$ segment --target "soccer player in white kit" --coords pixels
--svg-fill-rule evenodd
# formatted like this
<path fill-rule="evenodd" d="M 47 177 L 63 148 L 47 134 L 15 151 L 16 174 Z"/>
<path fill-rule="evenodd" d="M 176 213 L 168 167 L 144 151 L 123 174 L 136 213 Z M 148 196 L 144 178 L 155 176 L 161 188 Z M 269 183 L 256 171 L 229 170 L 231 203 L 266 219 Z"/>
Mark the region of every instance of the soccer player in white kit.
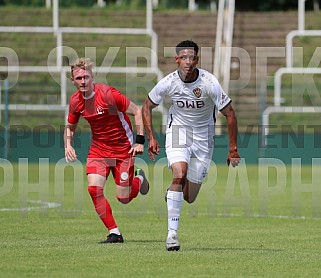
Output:
<path fill-rule="evenodd" d="M 187 40 L 179 43 L 176 47 L 176 55 L 175 60 L 178 66 L 177 70 L 171 73 L 158 82 L 154 88 L 150 91 L 144 103 L 142 110 L 144 124 L 149 144 L 148 152 L 150 159 L 155 160 L 154 155 L 159 153 L 160 147 L 153 131 L 152 122 L 152 109 L 161 103 L 165 97 L 170 97 L 172 104 L 169 110 L 166 132 L 166 153 L 169 165 L 172 171 L 173 179 L 166 196 L 168 212 L 168 234 L 166 242 L 166 250 L 171 251 L 180 249 L 177 232 L 183 200 L 191 203 L 195 201 L 203 181 L 207 175 L 214 149 L 214 129 L 218 111 L 226 117 L 227 121 L 229 140 L 229 150 L 226 163 L 234 167 L 238 165 L 240 158 L 237 148 L 237 121 L 230 99 L 223 90 L 216 78 L 212 74 L 205 70 L 197 68 L 198 60 L 198 46 L 194 41 Z"/>

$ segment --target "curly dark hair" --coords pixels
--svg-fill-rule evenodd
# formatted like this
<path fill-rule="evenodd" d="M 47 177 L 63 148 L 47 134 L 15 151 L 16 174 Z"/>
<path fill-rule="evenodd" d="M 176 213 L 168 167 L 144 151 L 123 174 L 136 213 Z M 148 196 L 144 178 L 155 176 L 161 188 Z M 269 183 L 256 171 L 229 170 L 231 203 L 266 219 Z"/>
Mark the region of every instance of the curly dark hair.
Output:
<path fill-rule="evenodd" d="M 181 41 L 176 47 L 176 54 L 178 55 L 179 52 L 184 49 L 190 48 L 195 50 L 197 56 L 199 49 L 199 48 L 197 44 L 191 40 L 183 40 L 185 41 Z"/>

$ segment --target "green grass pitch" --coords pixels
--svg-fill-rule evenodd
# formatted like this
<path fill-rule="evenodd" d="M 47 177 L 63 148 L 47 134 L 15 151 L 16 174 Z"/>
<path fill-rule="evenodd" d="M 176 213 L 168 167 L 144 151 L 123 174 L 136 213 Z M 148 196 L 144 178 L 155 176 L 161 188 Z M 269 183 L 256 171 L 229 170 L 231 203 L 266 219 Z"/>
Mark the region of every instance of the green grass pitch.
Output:
<path fill-rule="evenodd" d="M 172 176 L 163 161 L 148 165 L 139 160 L 137 164 L 145 169 L 151 183 L 151 190 L 147 196 L 139 196 L 132 203 L 125 205 L 118 203 L 115 197 L 115 186 L 110 176 L 106 186 L 106 194 L 113 208 L 116 220 L 125 240 L 124 244 L 100 245 L 96 243 L 105 238 L 106 232 L 95 212 L 86 188 L 87 184 L 83 166 L 79 163 L 67 165 L 62 162 L 53 165 L 48 163 L 32 164 L 21 163 L 12 165 L 8 162 L 0 164 L 0 277 L 320 277 L 321 246 L 320 165 L 284 165 L 276 161 L 269 161 L 270 165 L 241 165 L 235 169 L 222 165 L 212 165 L 209 175 L 202 188 L 196 203 L 190 205 L 184 202 L 179 229 L 179 238 L 182 249 L 178 252 L 168 252 L 165 248 L 165 241 L 167 233 L 167 213 L 164 193 L 170 182 Z"/>

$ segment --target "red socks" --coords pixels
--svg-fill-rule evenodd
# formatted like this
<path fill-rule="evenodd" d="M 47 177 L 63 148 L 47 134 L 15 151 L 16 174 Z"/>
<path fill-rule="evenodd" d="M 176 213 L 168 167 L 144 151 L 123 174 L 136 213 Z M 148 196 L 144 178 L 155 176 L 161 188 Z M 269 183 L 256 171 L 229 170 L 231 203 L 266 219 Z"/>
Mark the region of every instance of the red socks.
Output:
<path fill-rule="evenodd" d="M 97 186 L 91 185 L 93 186 L 88 186 L 88 191 L 91 197 L 96 211 L 98 215 L 108 230 L 110 230 L 117 227 L 117 225 L 113 216 L 111 207 L 104 195 L 103 191 L 103 187 Z M 117 198 L 121 203 L 126 204 L 130 202 L 131 200 L 137 196 L 140 188 L 141 182 L 139 178 L 134 176 L 133 181 L 131 187 L 131 192 L 128 198 L 121 198 L 117 197 Z"/>
<path fill-rule="evenodd" d="M 104 195 L 103 191 L 103 187 L 97 186 L 88 186 L 88 191 L 91 197 L 96 211 L 102 221 L 108 230 L 110 230 L 117 227 L 117 225 L 112 214 L 112 210 L 107 200 Z"/>
<path fill-rule="evenodd" d="M 121 203 L 125 204 L 129 203 L 132 199 L 136 198 L 138 194 L 140 189 L 141 183 L 140 179 L 138 177 L 134 177 L 132 183 L 131 187 L 131 191 L 130 195 L 126 198 L 121 198 L 117 197 L 117 198 Z"/>

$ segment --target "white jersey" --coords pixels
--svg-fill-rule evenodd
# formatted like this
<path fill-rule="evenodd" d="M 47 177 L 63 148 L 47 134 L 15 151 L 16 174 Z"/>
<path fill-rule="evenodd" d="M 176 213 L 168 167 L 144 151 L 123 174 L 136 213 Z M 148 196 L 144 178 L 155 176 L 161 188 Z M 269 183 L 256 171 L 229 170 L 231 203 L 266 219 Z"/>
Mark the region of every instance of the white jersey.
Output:
<path fill-rule="evenodd" d="M 215 76 L 207 71 L 199 68 L 199 77 L 193 82 L 183 82 L 180 78 L 177 70 L 171 73 L 158 82 L 156 86 L 150 91 L 149 96 L 150 100 L 155 104 L 160 104 L 166 96 L 170 96 L 172 104 L 169 111 L 167 126 L 167 130 L 172 128 L 172 126 L 186 127 L 188 129 L 192 129 L 194 139 L 205 140 L 214 136 L 214 126 L 218 111 L 222 109 L 232 101 L 223 90 Z"/>

